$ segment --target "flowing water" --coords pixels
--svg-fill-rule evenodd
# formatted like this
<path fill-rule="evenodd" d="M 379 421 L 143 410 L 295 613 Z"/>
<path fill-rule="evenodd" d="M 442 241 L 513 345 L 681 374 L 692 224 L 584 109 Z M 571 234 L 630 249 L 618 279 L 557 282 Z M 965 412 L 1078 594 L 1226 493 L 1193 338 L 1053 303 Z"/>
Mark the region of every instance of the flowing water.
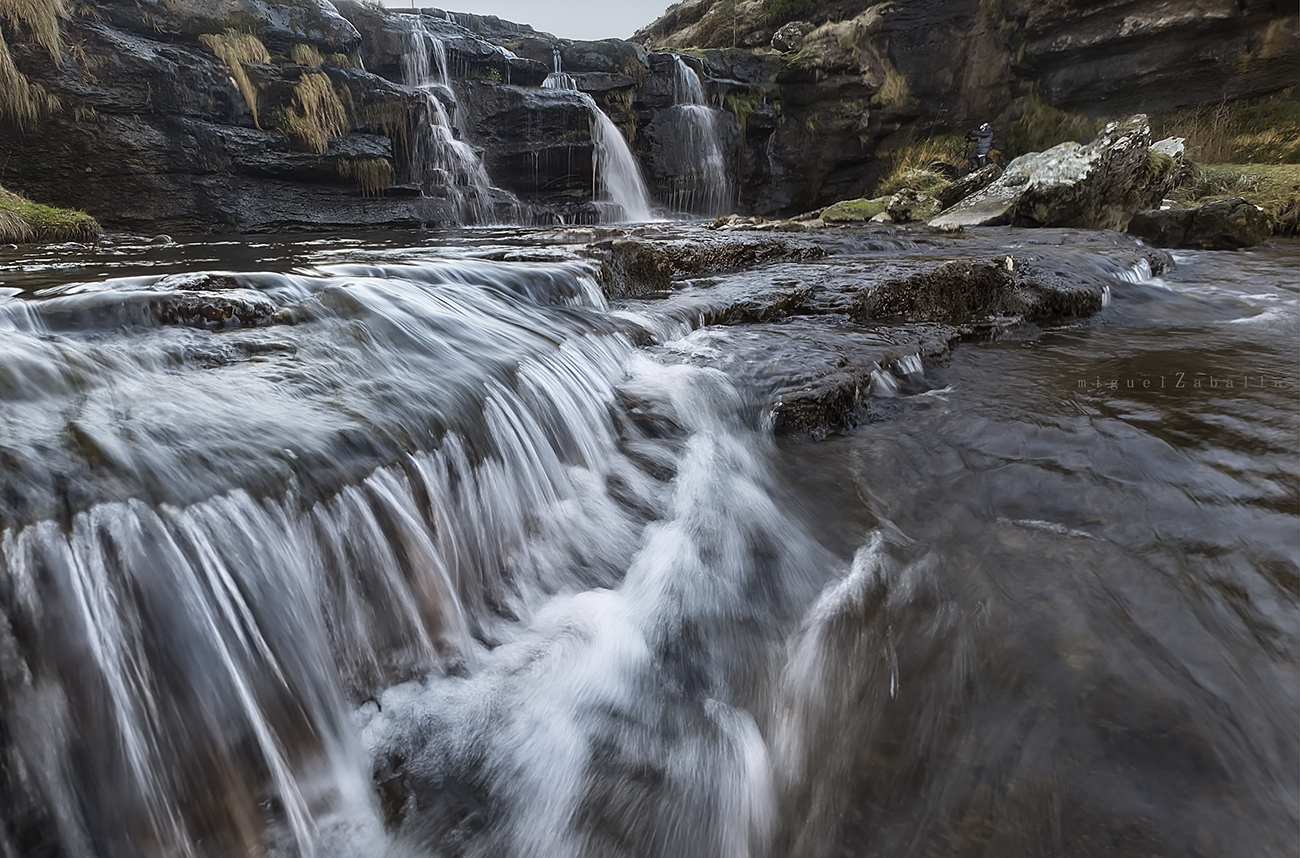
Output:
<path fill-rule="evenodd" d="M 645 222 L 653 219 L 648 192 L 636 161 L 619 129 L 599 107 L 590 95 L 579 91 L 573 77 L 562 71 L 558 49 L 554 56 L 554 70 L 543 80 L 542 87 L 546 89 L 572 91 L 582 99 L 591 116 L 590 131 L 594 149 L 592 165 L 593 196 L 597 205 L 603 207 L 608 214 L 604 219 L 612 222 Z"/>
<path fill-rule="evenodd" d="M 496 220 L 495 199 L 505 193 L 494 188 L 477 154 L 471 146 L 463 142 L 443 102 L 444 97 L 454 105 L 456 101 L 448 69 L 446 48 L 442 40 L 429 32 L 419 17 L 410 16 L 409 46 L 402 56 L 403 83 L 419 90 L 424 96 L 426 121 L 418 125 L 412 142 L 411 161 L 417 172 L 416 182 L 426 192 L 439 191 L 450 194 L 460 223 L 477 224 Z M 514 200 L 513 213 L 517 218 L 519 207 Z"/>
<path fill-rule="evenodd" d="M 1077 234 L 999 230 L 946 244 L 834 238 L 828 259 L 695 282 L 691 300 L 772 276 L 826 281 L 893 261 L 1025 247 L 1111 285 L 1111 302 L 1095 317 L 959 345 L 943 360 L 904 355 L 880 375 L 864 423 L 820 441 L 776 435 L 753 377 L 723 360 L 747 328 L 705 327 L 670 300 L 608 304 L 572 234 L 509 231 L 57 249 L 0 258 L 0 849 L 7 856 L 904 856 L 1279 856 L 1294 854 L 1300 800 L 1297 667 L 1300 578 L 1295 245 L 1232 254 L 1184 253 L 1164 275 L 1118 266 Z"/>
<path fill-rule="evenodd" d="M 680 56 L 674 56 L 673 75 L 674 104 L 666 121 L 681 134 L 674 146 L 685 155 L 685 169 L 669 177 L 668 205 L 673 211 L 712 216 L 729 213 L 734 210 L 735 201 L 727 173 L 727 164 L 723 152 L 723 111 L 708 106 L 698 74 Z"/>

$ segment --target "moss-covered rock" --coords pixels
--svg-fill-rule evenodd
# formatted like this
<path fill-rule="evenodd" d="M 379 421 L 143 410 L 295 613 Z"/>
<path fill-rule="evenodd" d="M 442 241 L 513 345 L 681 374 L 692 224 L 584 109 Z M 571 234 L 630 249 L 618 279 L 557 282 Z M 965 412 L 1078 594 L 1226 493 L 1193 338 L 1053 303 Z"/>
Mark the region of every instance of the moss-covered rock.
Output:
<path fill-rule="evenodd" d="M 861 223 L 869 221 L 874 217 L 886 211 L 892 198 L 885 196 L 871 199 L 859 199 L 843 201 L 830 206 L 821 213 L 820 219 L 828 223 Z"/>

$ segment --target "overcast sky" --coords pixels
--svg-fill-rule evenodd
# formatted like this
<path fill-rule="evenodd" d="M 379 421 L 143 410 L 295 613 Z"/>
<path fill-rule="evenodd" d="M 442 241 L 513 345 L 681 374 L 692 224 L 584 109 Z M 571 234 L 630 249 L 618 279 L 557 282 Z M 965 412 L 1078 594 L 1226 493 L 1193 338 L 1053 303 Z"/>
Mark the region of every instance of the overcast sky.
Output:
<path fill-rule="evenodd" d="M 450 11 L 492 15 L 515 22 L 528 24 L 539 30 L 567 39 L 592 40 L 607 38 L 627 38 L 662 15 L 673 0 L 442 0 L 382 0 L 384 5 L 395 8 L 442 8 Z"/>

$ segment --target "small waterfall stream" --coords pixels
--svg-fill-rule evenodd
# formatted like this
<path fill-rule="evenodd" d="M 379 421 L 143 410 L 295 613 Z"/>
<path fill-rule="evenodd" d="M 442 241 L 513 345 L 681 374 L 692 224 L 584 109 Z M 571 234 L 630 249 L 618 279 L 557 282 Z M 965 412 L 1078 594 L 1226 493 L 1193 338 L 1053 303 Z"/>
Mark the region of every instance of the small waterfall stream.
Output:
<path fill-rule="evenodd" d="M 735 202 L 723 152 L 722 133 L 723 112 L 708 106 L 698 74 L 679 56 L 674 55 L 673 91 L 675 104 L 669 109 L 678 115 L 675 125 L 684 135 L 675 144 L 685 154 L 682 160 L 688 165 L 686 169 L 671 177 L 668 204 L 671 210 L 712 216 L 732 212 Z"/>
<path fill-rule="evenodd" d="M 418 17 L 411 17 L 410 45 L 402 57 L 403 83 L 422 91 L 425 97 L 428 121 L 418 129 L 412 142 L 412 161 L 421 168 L 420 184 L 425 187 L 448 188 L 461 223 L 485 223 L 494 219 L 493 200 L 496 192 L 474 149 L 459 138 L 440 96 L 455 100 L 448 72 L 446 49 L 443 41 L 430 33 Z"/>
<path fill-rule="evenodd" d="M 579 91 L 573 78 L 561 69 L 559 50 L 554 53 L 554 69 L 543 82 L 543 88 L 576 92 L 581 97 L 590 112 L 591 122 L 591 135 L 594 147 L 593 168 L 593 185 L 597 202 L 613 209 L 611 219 L 618 221 L 643 222 L 653 219 L 648 192 L 639 168 L 622 134 L 591 96 Z"/>

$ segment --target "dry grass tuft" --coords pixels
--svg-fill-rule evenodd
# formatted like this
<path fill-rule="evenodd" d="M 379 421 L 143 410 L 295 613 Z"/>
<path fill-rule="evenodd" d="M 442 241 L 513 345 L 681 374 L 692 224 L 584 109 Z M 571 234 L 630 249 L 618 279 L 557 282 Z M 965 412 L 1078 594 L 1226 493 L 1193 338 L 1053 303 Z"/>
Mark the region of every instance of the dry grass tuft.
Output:
<path fill-rule="evenodd" d="M 1188 205 L 1197 205 L 1216 199 L 1228 197 L 1241 197 L 1262 208 L 1274 218 L 1274 234 L 1295 236 L 1300 233 L 1300 165 L 1288 164 L 1220 164 L 1196 167 L 1190 179 L 1172 195 L 1177 200 Z"/>
<path fill-rule="evenodd" d="M 1247 104 L 1226 102 L 1153 117 L 1151 121 L 1154 136 L 1160 137 L 1178 136 L 1185 138 L 1188 156 L 1199 163 L 1300 164 L 1300 103 L 1280 97 Z"/>
<path fill-rule="evenodd" d="M 324 59 L 317 48 L 311 45 L 303 44 L 295 44 L 290 51 L 290 57 L 291 61 L 298 65 L 314 68 L 319 68 L 324 64 Z"/>
<path fill-rule="evenodd" d="M 1005 143 L 1007 153 L 1013 157 L 1032 152 L 1040 152 L 1064 142 L 1086 143 L 1092 141 L 1107 121 L 1103 119 L 1093 119 L 1079 114 L 1061 110 L 1050 105 L 1034 92 L 1026 98 L 1021 116 L 1010 124 Z"/>
<path fill-rule="evenodd" d="M 876 189 L 876 196 L 891 195 L 904 188 L 931 193 L 946 184 L 968 165 L 965 142 L 960 136 L 942 135 L 890 150 L 883 155 L 892 163 L 891 171 Z"/>
<path fill-rule="evenodd" d="M 879 106 L 888 108 L 900 106 L 907 103 L 911 96 L 909 87 L 905 76 L 891 67 L 886 72 L 881 86 L 872 99 Z"/>
<path fill-rule="evenodd" d="M 293 140 L 313 152 L 322 154 L 327 150 L 329 140 L 345 135 L 347 128 L 347 118 L 341 101 L 327 76 L 319 73 L 304 74 L 295 88 L 292 108 L 278 116 L 276 125 Z"/>
<path fill-rule="evenodd" d="M 229 29 L 220 34 L 204 34 L 199 37 L 201 42 L 226 64 L 252 115 L 256 127 L 261 128 L 258 116 L 258 91 L 243 68 L 244 63 L 255 64 L 263 64 L 271 62 L 269 52 L 258 38 L 251 34 Z"/>
<path fill-rule="evenodd" d="M 37 44 L 45 48 L 53 60 L 57 61 L 61 55 L 60 22 L 68 16 L 63 0 L 0 0 L 0 120 L 9 122 L 21 128 L 28 128 L 43 116 L 56 111 L 60 108 L 59 100 L 38 84 L 31 82 L 15 65 L 9 49 L 6 34 L 25 33 Z"/>
<path fill-rule="evenodd" d="M 384 158 L 364 158 L 362 159 L 340 159 L 337 168 L 340 177 L 357 185 L 363 196 L 381 196 L 385 190 L 393 185 L 395 178 L 395 172 L 391 162 Z"/>

